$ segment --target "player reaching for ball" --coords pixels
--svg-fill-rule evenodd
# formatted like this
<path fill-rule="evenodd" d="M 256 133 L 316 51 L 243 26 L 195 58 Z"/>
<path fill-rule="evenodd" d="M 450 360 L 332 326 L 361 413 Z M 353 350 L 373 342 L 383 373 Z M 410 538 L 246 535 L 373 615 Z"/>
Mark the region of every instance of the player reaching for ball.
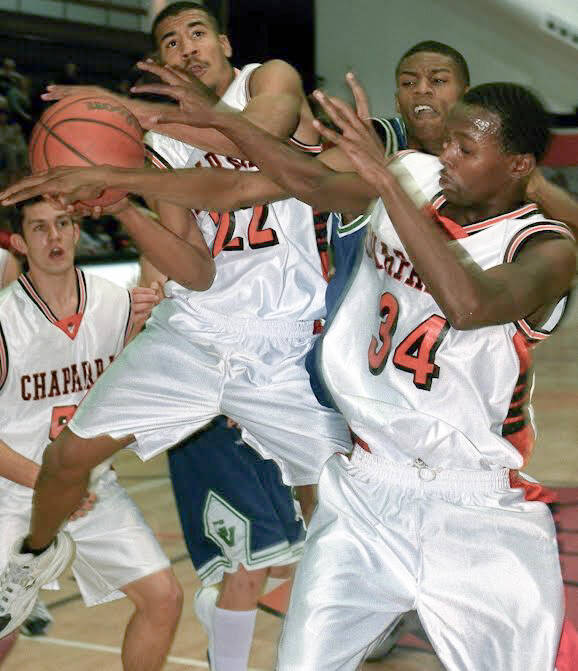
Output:
<path fill-rule="evenodd" d="M 324 312 L 325 285 L 312 208 L 291 198 L 278 204 L 219 216 L 209 212 L 198 213 L 198 225 L 203 232 L 194 257 L 184 255 L 181 238 L 174 234 L 173 255 L 166 251 L 168 231 L 156 231 L 159 250 L 153 248 L 151 223 L 147 225 L 148 248 L 140 247 L 153 264 L 172 278 L 165 290 L 169 297 L 156 307 L 144 330 L 120 355 L 94 385 L 69 425 L 47 449 L 37 484 L 31 532 L 22 549 L 34 555 L 27 572 L 8 569 L 3 576 L 11 591 L 5 589 L 4 616 L 0 622 L 0 635 L 16 627 L 30 606 L 24 584 L 40 582 L 39 568 L 53 557 L 65 562 L 67 546 L 59 527 L 85 491 L 89 469 L 129 444 L 143 459 L 152 457 L 208 423 L 215 415 L 224 413 L 242 427 L 244 440 L 266 458 L 277 460 L 287 484 L 315 484 L 324 461 L 336 451 L 347 452 L 352 448 L 348 430 L 337 413 L 318 404 L 311 391 L 304 363 Z M 294 134 L 299 145 L 313 148 L 317 138 L 298 74 L 285 63 L 274 61 L 236 71 L 229 62 L 230 46 L 205 8 L 195 3 L 171 4 L 155 25 L 155 35 L 167 60 L 172 57 L 191 69 L 226 102 L 283 138 Z M 248 162 L 195 149 L 193 160 L 207 166 L 216 163 L 241 170 L 252 169 Z M 208 242 L 218 271 L 213 281 L 212 266 L 206 262 Z M 169 141 L 158 146 L 169 155 L 177 149 Z M 195 267 L 198 272 L 196 283 L 189 276 Z M 20 554 L 17 547 L 12 566 L 16 566 Z"/>

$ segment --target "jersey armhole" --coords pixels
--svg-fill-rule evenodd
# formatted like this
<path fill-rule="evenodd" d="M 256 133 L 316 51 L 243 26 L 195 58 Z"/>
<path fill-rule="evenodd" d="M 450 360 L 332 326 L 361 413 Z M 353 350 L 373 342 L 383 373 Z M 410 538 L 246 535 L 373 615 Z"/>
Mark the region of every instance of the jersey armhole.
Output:
<path fill-rule="evenodd" d="M 569 227 L 563 223 L 545 220 L 531 224 L 517 232 L 507 246 L 504 256 L 504 262 L 513 263 L 518 255 L 530 240 L 539 236 L 547 236 L 556 238 L 569 239 L 575 242 L 575 237 Z M 530 343 L 535 343 L 546 339 L 557 327 L 564 316 L 568 303 L 569 291 L 559 299 L 543 322 L 539 325 L 531 325 L 525 318 L 514 322 L 516 327 Z"/>

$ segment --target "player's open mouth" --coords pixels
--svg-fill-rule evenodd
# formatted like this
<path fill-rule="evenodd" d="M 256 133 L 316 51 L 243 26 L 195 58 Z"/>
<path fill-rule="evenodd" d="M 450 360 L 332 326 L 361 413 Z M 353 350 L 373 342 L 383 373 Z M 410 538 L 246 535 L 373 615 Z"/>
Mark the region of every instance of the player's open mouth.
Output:
<path fill-rule="evenodd" d="M 434 116 L 438 116 L 438 113 L 429 105 L 422 104 L 414 106 L 413 111 L 415 118 L 425 118 Z"/>
<path fill-rule="evenodd" d="M 55 247 L 50 250 L 50 255 L 49 253 L 50 258 L 59 258 L 64 254 L 64 250 L 61 248 Z"/>

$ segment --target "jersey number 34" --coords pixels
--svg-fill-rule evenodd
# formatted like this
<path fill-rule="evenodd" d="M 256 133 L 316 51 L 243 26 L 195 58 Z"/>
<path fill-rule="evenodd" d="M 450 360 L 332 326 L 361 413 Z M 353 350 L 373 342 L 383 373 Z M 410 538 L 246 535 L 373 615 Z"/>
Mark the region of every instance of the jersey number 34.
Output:
<path fill-rule="evenodd" d="M 449 329 L 448 321 L 443 317 L 436 315 L 432 315 L 409 333 L 395 349 L 392 361 L 396 368 L 413 374 L 413 382 L 416 387 L 430 391 L 433 379 L 439 377 L 439 366 L 434 363 L 436 351 L 445 337 Z M 379 327 L 379 340 L 373 335 L 371 339 L 368 352 L 369 371 L 374 375 L 379 375 L 383 370 L 387 362 L 392 346 L 392 338 L 397 328 L 399 312 L 399 306 L 395 297 L 390 293 L 386 292 L 380 298 L 380 316 L 382 320 Z"/>

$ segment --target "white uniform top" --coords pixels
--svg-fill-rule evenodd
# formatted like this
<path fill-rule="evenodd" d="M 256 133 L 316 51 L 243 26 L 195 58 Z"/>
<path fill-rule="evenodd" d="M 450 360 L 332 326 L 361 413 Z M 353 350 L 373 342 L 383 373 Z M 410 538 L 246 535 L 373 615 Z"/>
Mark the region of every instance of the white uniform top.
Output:
<path fill-rule="evenodd" d="M 78 306 L 76 314 L 58 321 L 25 274 L 0 292 L 0 438 L 11 448 L 39 464 L 46 446 L 66 425 L 86 392 L 123 347 L 130 316 L 130 296 L 127 291 L 106 280 L 77 270 Z M 31 498 L 33 490 L 0 477 L 0 492 Z"/>
<path fill-rule="evenodd" d="M 191 291 L 170 280 L 164 290 L 171 297 L 180 297 L 182 305 L 188 308 L 196 306 L 223 315 L 243 318 L 293 321 L 318 319 L 325 314 L 324 295 L 326 286 L 316 235 L 314 216 L 311 207 L 292 198 L 271 204 L 223 214 L 201 211 L 196 213 L 199 227 L 216 262 L 216 276 L 210 289 L 200 292 Z M 154 132 L 148 132 L 145 137 L 149 156 L 158 167 L 175 168 L 202 166 L 254 171 L 258 168 L 246 160 L 218 155 L 198 149 Z M 260 65 L 252 64 L 236 72 L 236 76 L 221 100 L 236 109 L 244 109 L 250 98 L 248 86 L 250 76 Z M 321 149 L 297 143 L 302 150 L 317 152 Z"/>
<path fill-rule="evenodd" d="M 431 467 L 474 469 L 519 468 L 528 460 L 534 436 L 530 403 L 532 381 L 529 347 L 548 336 L 561 318 L 567 299 L 562 298 L 542 328 L 532 328 L 525 320 L 470 330 L 453 329 L 415 271 L 380 199 L 374 208 L 359 265 L 339 309 L 322 341 L 321 370 L 324 382 L 353 432 L 377 455 L 398 463 L 411 464 L 418 457 Z M 508 213 L 461 228 L 446 218 L 445 228 L 452 228 L 456 241 L 483 270 L 511 261 L 530 236 L 546 232 L 573 237 L 566 225 L 546 220 L 534 204 L 530 204 Z M 444 218 L 436 212 L 445 201 L 438 184 L 440 164 L 437 158 L 407 151 L 399 159 L 411 174 L 425 197 L 430 200 L 441 226 Z"/>

